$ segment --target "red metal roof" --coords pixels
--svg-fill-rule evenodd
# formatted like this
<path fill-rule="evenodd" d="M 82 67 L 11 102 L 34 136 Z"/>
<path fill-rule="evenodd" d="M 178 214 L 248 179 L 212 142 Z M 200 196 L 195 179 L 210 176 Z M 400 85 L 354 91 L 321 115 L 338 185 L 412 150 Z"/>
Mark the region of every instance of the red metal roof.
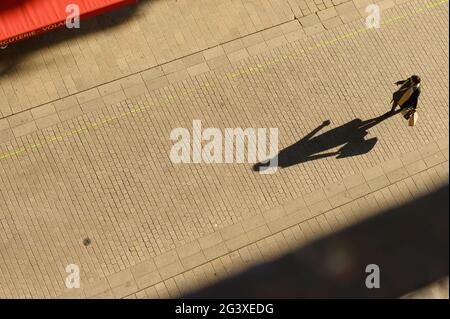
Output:
<path fill-rule="evenodd" d="M 138 0 L 0 0 L 0 46 L 4 46 L 36 35 L 40 33 L 50 31 L 54 29 L 65 25 L 66 17 L 67 19 L 66 7 L 71 4 L 79 5 L 81 18 L 85 18 L 132 3 L 136 3 Z"/>

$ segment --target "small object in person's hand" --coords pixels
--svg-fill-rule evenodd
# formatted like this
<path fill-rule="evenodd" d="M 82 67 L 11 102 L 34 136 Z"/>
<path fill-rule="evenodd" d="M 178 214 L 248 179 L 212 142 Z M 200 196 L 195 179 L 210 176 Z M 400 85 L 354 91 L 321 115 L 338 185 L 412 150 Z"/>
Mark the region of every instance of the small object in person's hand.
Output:
<path fill-rule="evenodd" d="M 415 111 L 413 111 L 413 112 L 409 118 L 408 121 L 408 125 L 411 126 L 415 126 L 417 122 L 418 118 L 418 113 Z"/>

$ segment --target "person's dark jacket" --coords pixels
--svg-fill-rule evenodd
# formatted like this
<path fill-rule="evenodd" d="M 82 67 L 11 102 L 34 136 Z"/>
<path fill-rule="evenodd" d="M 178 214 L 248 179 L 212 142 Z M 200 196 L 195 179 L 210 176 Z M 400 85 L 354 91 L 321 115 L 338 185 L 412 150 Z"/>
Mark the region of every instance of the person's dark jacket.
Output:
<path fill-rule="evenodd" d="M 402 105 L 401 109 L 407 108 L 411 108 L 415 109 L 417 108 L 418 100 L 419 97 L 421 92 L 420 85 L 412 94 L 408 100 Z M 405 85 L 409 86 L 411 84 L 407 83 L 410 79 L 406 79 L 408 80 L 404 80 L 396 82 L 395 84 L 400 85 L 402 85 L 399 90 L 394 93 L 393 97 L 394 105 L 397 105 L 397 103 L 400 99 L 404 92 L 405 86 Z"/>

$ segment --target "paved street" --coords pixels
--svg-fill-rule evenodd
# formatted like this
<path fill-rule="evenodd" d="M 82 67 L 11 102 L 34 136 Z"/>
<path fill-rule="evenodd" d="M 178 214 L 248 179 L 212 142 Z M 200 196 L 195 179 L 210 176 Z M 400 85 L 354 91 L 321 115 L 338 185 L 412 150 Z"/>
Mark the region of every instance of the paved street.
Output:
<path fill-rule="evenodd" d="M 74 94 L 122 77 L 165 63 L 263 29 L 291 20 L 293 16 L 287 1 L 261 0 L 234 1 L 230 0 L 199 0 L 195 1 L 179 0 L 143 0 L 137 5 L 112 12 L 96 19 L 84 22 L 80 32 L 71 32 L 67 30 L 59 30 L 30 41 L 25 44 L 18 44 L 3 54 L 5 59 L 0 66 L 8 71 L 0 79 L 0 117 L 6 116 Z M 313 0 L 309 1 L 311 10 L 318 10 Z M 329 6 L 334 5 L 328 0 Z"/>
<path fill-rule="evenodd" d="M 262 261 L 288 249 L 434 188 L 448 180 L 448 78 L 448 3 L 444 1 L 382 1 L 382 28 L 366 30 L 363 23 L 364 1 L 334 2 L 320 1 L 301 10 L 300 1 L 238 1 L 229 0 L 216 8 L 200 0 L 191 9 L 186 1 L 145 1 L 127 20 L 116 27 L 65 40 L 63 31 L 44 39 L 44 44 L 57 40 L 58 44 L 43 49 L 35 39 L 22 62 L 0 76 L 0 226 L 0 297 L 168 297 L 245 267 L 244 252 L 252 262 Z M 418 73 L 423 81 L 419 106 L 420 118 L 416 127 L 410 128 L 399 114 L 369 127 L 364 138 L 376 143 L 364 153 L 360 144 L 340 159 L 335 154 L 312 160 L 298 160 L 268 176 L 252 171 L 252 164 L 173 164 L 169 157 L 171 148 L 170 131 L 179 127 L 192 131 L 192 120 L 201 120 L 203 128 L 279 128 L 279 150 L 292 146 L 318 127 L 320 150 L 333 153 L 345 144 L 348 124 L 373 119 L 387 112 L 396 81 Z M 81 267 L 82 289 L 68 290 L 64 285 L 67 264 L 77 264 Z M 225 21 L 219 31 L 212 25 L 218 15 Z M 310 142 L 302 151 L 318 147 Z M 78 65 L 77 54 L 87 55 Z M 58 80 L 50 70 L 62 75 Z M 51 88 L 46 95 L 42 86 Z M 181 36 L 177 28 L 187 30 Z M 210 25 L 209 33 L 201 31 Z"/>

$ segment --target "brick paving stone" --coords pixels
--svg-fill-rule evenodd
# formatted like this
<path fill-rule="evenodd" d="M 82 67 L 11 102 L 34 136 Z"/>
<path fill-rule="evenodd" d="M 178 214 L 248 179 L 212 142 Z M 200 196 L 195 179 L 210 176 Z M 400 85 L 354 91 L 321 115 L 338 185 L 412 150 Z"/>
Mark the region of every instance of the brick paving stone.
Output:
<path fill-rule="evenodd" d="M 368 5 L 373 4 L 374 1 L 372 0 L 352 0 L 352 1 L 354 4 L 356 8 L 366 8 Z"/>
<path fill-rule="evenodd" d="M 181 297 L 181 294 L 174 280 L 174 279 L 171 278 L 167 280 L 164 283 L 168 291 L 169 296 L 173 299 Z"/>
<path fill-rule="evenodd" d="M 16 114 L 8 118 L 9 123 L 9 127 L 14 128 L 25 124 L 28 123 L 33 120 L 33 116 L 31 112 L 32 111 L 28 111 L 17 114 Z"/>
<path fill-rule="evenodd" d="M 256 215 L 254 216 L 249 218 L 242 221 L 242 226 L 244 230 L 247 233 L 249 231 L 264 225 L 266 223 L 263 216 L 261 215 Z"/>
<path fill-rule="evenodd" d="M 408 171 L 406 167 L 401 167 L 401 168 L 394 170 L 387 174 L 387 177 L 391 183 L 397 182 L 398 181 L 404 179 L 409 176 L 409 175 Z"/>
<path fill-rule="evenodd" d="M 361 18 L 360 14 L 356 8 L 353 2 L 349 1 L 350 2 L 343 3 L 336 6 L 336 10 L 337 12 L 340 16 L 344 23 L 347 23 Z"/>
<path fill-rule="evenodd" d="M 344 183 L 340 182 L 337 182 L 326 185 L 324 188 L 324 191 L 327 198 L 332 197 L 335 195 L 346 191 L 346 187 Z"/>
<path fill-rule="evenodd" d="M 348 190 L 348 194 L 354 199 L 364 196 L 371 192 L 372 190 L 367 183 L 363 183 Z"/>
<path fill-rule="evenodd" d="M 444 162 L 446 159 L 444 155 L 442 153 L 438 152 L 428 157 L 424 158 L 424 161 L 427 167 L 432 167 Z"/>
<path fill-rule="evenodd" d="M 295 31 L 285 34 L 286 39 L 290 42 L 293 42 L 301 39 L 306 37 L 306 34 L 304 30 L 299 30 Z"/>
<path fill-rule="evenodd" d="M 178 261 L 180 259 L 179 258 L 176 251 L 174 249 L 163 254 L 157 256 L 154 260 L 157 267 L 160 268 L 167 265 L 171 264 Z"/>
<path fill-rule="evenodd" d="M 419 160 L 419 161 L 412 163 L 406 166 L 406 170 L 408 171 L 409 175 L 413 175 L 422 171 L 426 169 L 427 166 L 423 160 Z"/>
<path fill-rule="evenodd" d="M 449 153 L 448 148 L 447 150 L 442 152 L 442 153 L 447 161 L 449 158 Z"/>
<path fill-rule="evenodd" d="M 369 181 L 368 183 L 369 187 L 372 191 L 376 191 L 390 184 L 390 180 L 384 175 L 382 175 L 378 177 Z"/>
<path fill-rule="evenodd" d="M 334 28 L 342 24 L 343 23 L 341 18 L 340 16 L 336 16 L 336 17 L 331 18 L 322 22 L 323 25 L 325 29 L 329 30 Z"/>
<path fill-rule="evenodd" d="M 37 119 L 48 116 L 56 112 L 56 110 L 53 104 L 51 103 L 32 109 L 31 112 L 31 113 L 34 119 Z"/>
<path fill-rule="evenodd" d="M 107 291 L 111 289 L 111 288 L 106 279 L 103 278 L 102 280 L 97 282 L 93 284 L 84 285 L 83 288 L 84 294 L 87 298 L 94 297 Z"/>
<path fill-rule="evenodd" d="M 376 178 L 382 175 L 383 175 L 383 170 L 381 166 L 377 165 L 377 166 L 372 167 L 365 170 L 362 173 L 366 181 Z"/>
<path fill-rule="evenodd" d="M 307 27 L 306 27 L 303 29 L 306 35 L 307 35 L 311 36 L 321 32 L 325 30 L 324 26 L 321 24 L 315 24 L 315 25 Z"/>
<path fill-rule="evenodd" d="M 378 1 L 377 4 L 380 8 L 381 11 L 386 10 L 395 6 L 395 1 L 391 0 L 380 0 L 382 1 Z"/>
<path fill-rule="evenodd" d="M 202 251 L 191 256 L 185 258 L 181 260 L 181 262 L 183 266 L 184 269 L 190 269 L 198 266 L 206 262 L 206 259 Z"/>
<path fill-rule="evenodd" d="M 310 211 L 309 212 L 311 216 L 316 216 L 325 212 L 326 211 L 330 210 L 333 208 L 329 201 L 328 200 L 325 200 L 321 201 L 311 205 L 309 208 Z"/>
<path fill-rule="evenodd" d="M 44 117 L 41 117 L 35 120 L 36 127 L 39 129 L 43 129 L 54 125 L 60 122 L 60 120 L 58 114 L 55 113 Z"/>
<path fill-rule="evenodd" d="M 263 212 L 263 216 L 266 221 L 266 222 L 270 222 L 281 217 L 286 215 L 284 208 L 279 206 L 274 208 Z"/>
<path fill-rule="evenodd" d="M 129 295 L 138 290 L 138 286 L 136 284 L 132 279 L 131 281 L 127 281 L 127 282 L 119 286 L 112 288 L 112 292 L 115 298 L 123 298 Z"/>
<path fill-rule="evenodd" d="M 92 297 L 90 298 L 95 299 L 114 299 L 114 294 L 113 296 L 112 291 L 109 290 L 99 294 Z"/>
<path fill-rule="evenodd" d="M 198 241 L 193 241 L 179 247 L 178 246 L 176 250 L 179 257 L 181 259 L 188 257 L 200 252 L 202 250 Z"/>
<path fill-rule="evenodd" d="M 158 271 L 152 271 L 136 279 L 136 283 L 139 289 L 144 289 L 157 283 L 164 279 L 164 275 L 162 278 Z"/>
<path fill-rule="evenodd" d="M 225 242 L 226 245 L 229 251 L 230 250 L 231 251 L 236 250 L 247 245 L 251 243 L 251 241 L 247 235 L 248 234 L 243 234 L 236 237 Z"/>
<path fill-rule="evenodd" d="M 138 278 L 148 273 L 156 270 L 156 265 L 153 260 L 146 260 L 142 262 L 131 267 L 130 269 L 134 278 Z"/>
<path fill-rule="evenodd" d="M 311 14 L 311 15 L 306 16 L 299 19 L 299 21 L 303 28 L 310 27 L 320 23 L 320 21 L 319 16 L 315 14 Z"/>
<path fill-rule="evenodd" d="M 448 153 L 449 145 L 449 141 L 448 136 L 446 136 L 444 137 L 439 139 L 435 142 L 438 144 L 440 150 L 446 150 Z"/>
<path fill-rule="evenodd" d="M 359 173 L 361 174 L 346 176 L 342 181 L 347 188 L 348 189 L 355 187 L 364 183 L 365 181 L 364 177 L 362 173 Z"/>
<path fill-rule="evenodd" d="M 208 67 L 209 65 L 210 70 L 214 70 L 220 68 L 227 67 L 225 66 L 230 66 L 230 62 L 227 56 L 226 55 L 222 55 L 222 56 L 217 57 L 207 61 Z"/>
<path fill-rule="evenodd" d="M 206 60 L 208 61 L 225 55 L 225 52 L 222 46 L 217 46 L 208 49 L 202 52 L 203 55 L 205 59 Z"/>
<path fill-rule="evenodd" d="M 402 161 L 398 158 L 394 158 L 387 161 L 382 164 L 382 168 L 384 172 L 385 172 L 388 176 L 390 172 L 400 168 L 404 166 L 403 165 Z"/>
<path fill-rule="evenodd" d="M 237 39 L 232 41 L 231 41 L 222 45 L 222 47 L 226 54 L 230 55 L 230 54 L 243 49 L 244 47 L 243 41 L 241 39 Z"/>
<path fill-rule="evenodd" d="M 249 47 L 247 47 L 247 51 L 250 56 L 258 55 L 259 54 L 267 50 L 268 48 L 268 46 L 266 42 L 260 42 L 262 43 L 255 44 Z"/>
<path fill-rule="evenodd" d="M 303 196 L 303 199 L 306 205 L 310 206 L 325 199 L 326 197 L 326 196 L 325 192 L 321 189 L 314 192 L 307 194 Z"/>
<path fill-rule="evenodd" d="M 162 279 L 166 279 L 175 275 L 179 273 L 184 269 L 184 265 L 179 261 L 177 261 L 170 264 L 163 266 L 159 268 L 158 269 L 159 275 L 160 273 Z"/>
<path fill-rule="evenodd" d="M 147 298 L 151 299 L 155 299 L 159 298 L 159 296 L 157 292 L 155 287 L 153 286 L 147 288 L 146 287 L 145 292 L 147 296 Z"/>
<path fill-rule="evenodd" d="M 169 291 L 166 286 L 164 282 L 160 282 L 162 283 L 159 283 L 154 286 L 159 298 L 162 299 L 168 299 L 171 297 Z"/>
<path fill-rule="evenodd" d="M 253 258 L 247 245 L 246 247 L 242 247 L 238 252 L 242 260 L 245 265 L 244 267 L 248 267 L 249 266 L 252 264 Z"/>
<path fill-rule="evenodd" d="M 351 201 L 352 199 L 351 195 L 346 191 L 341 193 L 340 193 L 328 199 L 332 207 L 334 207 L 334 208 L 345 204 Z"/>
<path fill-rule="evenodd" d="M 263 225 L 265 226 L 261 226 L 252 230 L 247 233 L 247 237 L 248 237 L 250 241 L 254 242 L 259 240 L 271 234 L 270 229 L 267 227 L 269 226 Z"/>
<path fill-rule="evenodd" d="M 330 7 L 330 8 L 320 11 L 317 14 L 321 21 L 325 21 L 337 16 L 338 14 L 335 8 L 334 7 Z"/>

